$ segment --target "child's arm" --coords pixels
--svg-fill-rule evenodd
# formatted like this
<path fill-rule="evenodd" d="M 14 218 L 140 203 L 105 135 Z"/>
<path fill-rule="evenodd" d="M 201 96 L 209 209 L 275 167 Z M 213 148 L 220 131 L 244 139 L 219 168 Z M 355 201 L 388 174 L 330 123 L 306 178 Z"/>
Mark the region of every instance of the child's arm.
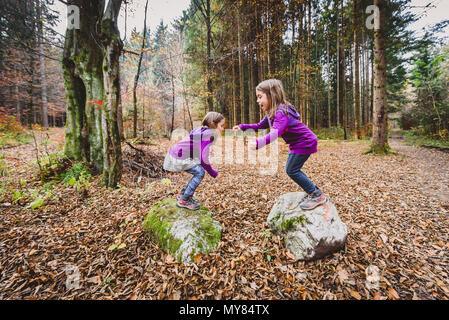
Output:
<path fill-rule="evenodd" d="M 204 169 L 214 178 L 216 178 L 218 174 L 218 172 L 213 169 L 210 163 L 209 159 L 210 147 L 214 139 L 214 136 L 211 136 L 210 139 L 211 140 L 207 139 L 201 141 L 201 164 Z"/>
<path fill-rule="evenodd" d="M 239 127 L 242 131 L 244 131 L 248 129 L 258 130 L 262 129 L 266 129 L 270 127 L 269 126 L 268 118 L 265 116 L 262 120 L 262 121 L 256 124 L 240 124 Z"/>
<path fill-rule="evenodd" d="M 284 133 L 288 126 L 288 116 L 287 116 L 281 111 L 277 111 L 274 118 L 273 125 L 269 133 L 265 136 L 256 140 L 256 149 L 258 149 L 274 141 L 280 136 Z"/>

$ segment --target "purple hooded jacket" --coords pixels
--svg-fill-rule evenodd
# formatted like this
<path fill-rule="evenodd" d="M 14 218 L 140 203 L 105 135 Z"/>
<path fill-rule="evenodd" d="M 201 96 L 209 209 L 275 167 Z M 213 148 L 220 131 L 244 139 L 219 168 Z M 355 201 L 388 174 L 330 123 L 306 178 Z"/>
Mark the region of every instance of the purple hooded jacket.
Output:
<path fill-rule="evenodd" d="M 291 153 L 306 155 L 318 152 L 317 151 L 317 137 L 305 124 L 300 121 L 300 116 L 293 106 L 280 105 L 272 121 L 265 116 L 262 121 L 256 124 L 243 124 L 239 125 L 241 130 L 253 129 L 256 130 L 271 128 L 269 133 L 265 136 L 256 140 L 257 145 L 256 150 L 272 142 L 281 136 L 288 145 Z"/>
<path fill-rule="evenodd" d="M 170 148 L 169 153 L 172 157 L 183 160 L 188 158 L 197 159 L 201 160 L 201 165 L 211 176 L 215 178 L 218 174 L 211 166 L 209 159 L 209 152 L 210 146 L 215 139 L 214 134 L 214 130 L 207 127 L 199 127 L 193 129 L 190 133 L 190 135 L 177 143 Z"/>

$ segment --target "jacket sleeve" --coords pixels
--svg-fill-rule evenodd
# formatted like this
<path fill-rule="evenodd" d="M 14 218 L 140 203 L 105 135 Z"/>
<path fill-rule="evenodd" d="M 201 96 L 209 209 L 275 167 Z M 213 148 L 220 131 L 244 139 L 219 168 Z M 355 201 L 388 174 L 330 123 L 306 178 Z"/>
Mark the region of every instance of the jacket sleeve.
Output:
<path fill-rule="evenodd" d="M 280 136 L 284 133 L 288 126 L 288 116 L 286 115 L 281 111 L 277 111 L 274 118 L 273 125 L 269 133 L 263 137 L 260 138 L 256 140 L 257 145 L 255 149 L 258 149 L 274 141 Z"/>
<path fill-rule="evenodd" d="M 214 136 L 212 135 L 206 135 L 202 137 L 201 144 L 201 164 L 204 169 L 214 178 L 216 178 L 218 174 L 218 172 L 213 169 L 211 165 L 209 160 L 210 148 L 211 145 L 214 140 Z"/>
<path fill-rule="evenodd" d="M 239 126 L 242 131 L 244 131 L 248 129 L 258 130 L 262 129 L 266 129 L 269 128 L 269 124 L 267 116 L 265 116 L 259 123 L 255 124 L 240 124 Z"/>

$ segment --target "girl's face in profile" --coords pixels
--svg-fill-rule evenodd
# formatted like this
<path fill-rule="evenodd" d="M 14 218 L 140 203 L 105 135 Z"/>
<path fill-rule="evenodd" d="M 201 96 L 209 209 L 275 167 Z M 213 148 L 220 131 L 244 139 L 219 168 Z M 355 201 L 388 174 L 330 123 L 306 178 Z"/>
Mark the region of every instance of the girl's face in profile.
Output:
<path fill-rule="evenodd" d="M 267 96 L 264 92 L 260 90 L 256 90 L 256 92 L 257 102 L 264 112 L 267 113 L 269 110 L 269 100 Z"/>
<path fill-rule="evenodd" d="M 216 129 L 221 134 L 224 130 L 225 123 L 225 119 L 222 119 L 219 123 L 215 125 L 214 129 Z"/>

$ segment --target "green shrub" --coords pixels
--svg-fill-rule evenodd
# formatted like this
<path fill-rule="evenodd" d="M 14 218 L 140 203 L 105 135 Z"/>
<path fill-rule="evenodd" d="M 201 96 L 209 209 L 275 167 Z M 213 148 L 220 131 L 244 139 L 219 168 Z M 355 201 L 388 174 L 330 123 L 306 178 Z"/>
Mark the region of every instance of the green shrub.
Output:
<path fill-rule="evenodd" d="M 319 140 L 339 139 L 343 139 L 344 135 L 344 132 L 342 127 L 333 127 L 329 128 L 325 128 L 315 129 L 313 131 Z"/>
<path fill-rule="evenodd" d="M 74 164 L 70 170 L 66 172 L 62 175 L 63 179 L 62 184 L 68 184 L 75 187 L 79 191 L 87 192 L 90 185 L 89 181 L 91 177 L 89 170 L 83 163 L 79 162 Z"/>

